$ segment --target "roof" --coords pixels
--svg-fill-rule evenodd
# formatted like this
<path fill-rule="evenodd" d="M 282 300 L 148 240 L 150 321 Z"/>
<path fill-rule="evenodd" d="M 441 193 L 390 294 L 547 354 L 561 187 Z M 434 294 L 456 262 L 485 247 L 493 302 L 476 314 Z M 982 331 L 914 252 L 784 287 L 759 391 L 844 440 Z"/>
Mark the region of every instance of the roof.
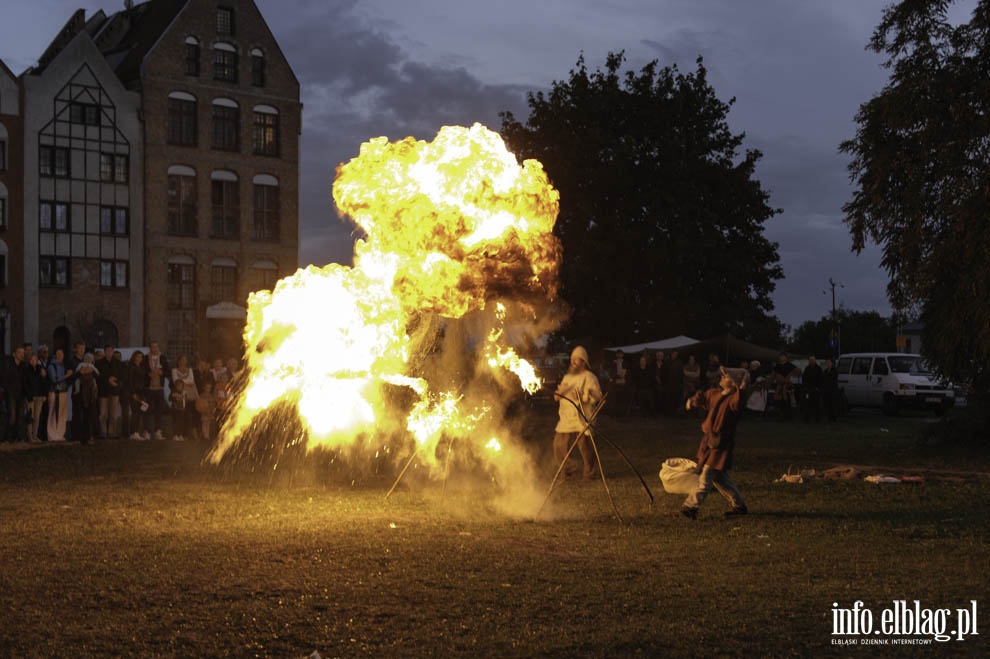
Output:
<path fill-rule="evenodd" d="M 643 343 L 612 347 L 606 349 L 610 351 L 621 351 L 628 354 L 633 354 L 647 350 L 667 350 L 678 349 L 698 343 L 698 340 L 682 335 L 674 337 Z"/>
<path fill-rule="evenodd" d="M 185 5 L 188 0 L 150 0 L 111 15 L 104 23 L 94 30 L 94 39 L 101 50 L 126 86 L 131 87 L 139 82 L 142 63 L 145 57 Z"/>

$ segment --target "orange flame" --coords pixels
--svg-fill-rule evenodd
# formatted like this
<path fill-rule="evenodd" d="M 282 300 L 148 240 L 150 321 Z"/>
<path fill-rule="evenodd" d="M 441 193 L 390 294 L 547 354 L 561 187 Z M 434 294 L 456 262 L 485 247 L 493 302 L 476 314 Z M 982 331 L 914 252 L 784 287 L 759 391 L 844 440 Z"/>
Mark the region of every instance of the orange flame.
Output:
<path fill-rule="evenodd" d="M 332 191 L 339 210 L 365 232 L 355 247 L 354 268 L 333 264 L 320 268 L 310 266 L 279 282 L 273 292 L 263 291 L 250 296 L 245 338 L 248 379 L 210 456 L 216 463 L 245 436 L 257 429 L 259 417 L 281 403 L 290 403 L 302 422 L 307 449 L 355 447 L 365 437 L 405 434 L 428 464 L 435 466 L 436 447 L 441 438 L 477 438 L 476 455 L 504 455 L 508 437 L 498 435 L 501 392 L 508 385 L 533 391 L 540 386 L 533 367 L 516 353 L 516 347 L 553 328 L 556 321 L 542 310 L 556 296 L 560 246 L 552 231 L 558 212 L 558 195 L 537 160 L 518 163 L 497 134 L 477 124 L 470 128 L 444 127 L 431 144 L 409 138 L 393 143 L 378 137 L 362 145 L 359 156 L 339 167 Z"/>

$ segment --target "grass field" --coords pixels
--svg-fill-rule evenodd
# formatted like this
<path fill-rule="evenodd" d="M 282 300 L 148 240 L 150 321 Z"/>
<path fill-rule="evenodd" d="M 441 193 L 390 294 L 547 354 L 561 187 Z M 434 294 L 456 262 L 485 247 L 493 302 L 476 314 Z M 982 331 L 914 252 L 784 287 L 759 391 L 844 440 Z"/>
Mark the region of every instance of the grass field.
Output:
<path fill-rule="evenodd" d="M 410 475 L 386 501 L 396 471 L 358 478 L 318 457 L 220 470 L 203 464 L 204 447 L 192 443 L 120 441 L 0 451 L 0 656 L 234 656 L 321 657 L 520 656 L 813 656 L 864 651 L 833 646 L 833 640 L 899 640 L 898 634 L 833 637 L 833 607 L 870 609 L 876 627 L 895 600 L 918 601 L 923 609 L 978 607 L 976 634 L 926 647 L 886 648 L 908 655 L 990 656 L 985 614 L 990 546 L 988 455 L 971 448 L 925 446 L 916 440 L 928 416 L 891 418 L 859 411 L 832 425 L 747 421 L 740 430 L 734 475 L 750 506 L 749 517 L 726 520 L 721 496 L 710 497 L 696 522 L 674 517 L 683 497 L 664 494 L 656 474 L 664 457 L 694 457 L 698 419 L 601 419 L 601 430 L 623 448 L 657 497 L 652 507 L 638 479 L 607 444 L 599 442 L 610 490 L 624 522 L 616 521 L 601 483 L 567 482 L 554 492 L 541 518 L 510 519 L 494 511 L 483 493 L 464 489 L 456 477 L 446 487 Z M 870 466 L 867 471 L 924 475 L 922 484 L 875 485 L 858 480 L 774 483 L 788 468 L 818 470 L 842 464 Z M 545 475 L 541 499 L 554 469 L 546 452 L 555 418 L 551 410 L 520 419 Z M 955 631 L 958 614 L 947 617 L 945 631 Z M 915 637 L 931 640 L 937 628 Z"/>

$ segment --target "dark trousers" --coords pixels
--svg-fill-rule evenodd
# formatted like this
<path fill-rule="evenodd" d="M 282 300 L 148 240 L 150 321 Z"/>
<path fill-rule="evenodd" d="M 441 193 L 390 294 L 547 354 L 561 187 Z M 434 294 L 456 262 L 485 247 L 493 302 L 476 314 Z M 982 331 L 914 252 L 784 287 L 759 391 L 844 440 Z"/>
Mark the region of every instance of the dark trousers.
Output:
<path fill-rule="evenodd" d="M 813 417 L 815 422 L 821 422 L 821 402 L 822 394 L 820 390 L 814 389 L 810 389 L 806 391 L 805 397 L 804 420 L 808 423 Z"/>
<path fill-rule="evenodd" d="M 149 432 L 153 434 L 162 430 L 162 419 L 164 408 L 164 389 L 145 389 L 145 398 L 149 405 L 149 409 L 146 415 L 146 426 Z"/>
<path fill-rule="evenodd" d="M 27 428 L 25 412 L 26 401 L 25 397 L 8 394 L 5 396 L 6 402 L 6 440 L 11 442 L 27 440 Z"/>

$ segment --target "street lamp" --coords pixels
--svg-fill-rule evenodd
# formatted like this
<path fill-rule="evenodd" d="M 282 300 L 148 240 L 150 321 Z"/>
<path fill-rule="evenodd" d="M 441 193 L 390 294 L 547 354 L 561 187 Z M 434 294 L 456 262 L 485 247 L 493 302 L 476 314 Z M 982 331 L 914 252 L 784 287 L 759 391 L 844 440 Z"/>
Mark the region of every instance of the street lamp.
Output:
<path fill-rule="evenodd" d="M 832 301 L 832 310 L 831 317 L 833 325 L 829 338 L 829 346 L 830 350 L 834 350 L 836 355 L 841 354 L 841 332 L 837 322 L 836 309 L 835 292 L 836 286 L 844 289 L 844 285 L 836 282 L 830 276 L 828 283 L 831 291 Z M 825 290 L 822 294 L 828 294 L 829 290 Z"/>

